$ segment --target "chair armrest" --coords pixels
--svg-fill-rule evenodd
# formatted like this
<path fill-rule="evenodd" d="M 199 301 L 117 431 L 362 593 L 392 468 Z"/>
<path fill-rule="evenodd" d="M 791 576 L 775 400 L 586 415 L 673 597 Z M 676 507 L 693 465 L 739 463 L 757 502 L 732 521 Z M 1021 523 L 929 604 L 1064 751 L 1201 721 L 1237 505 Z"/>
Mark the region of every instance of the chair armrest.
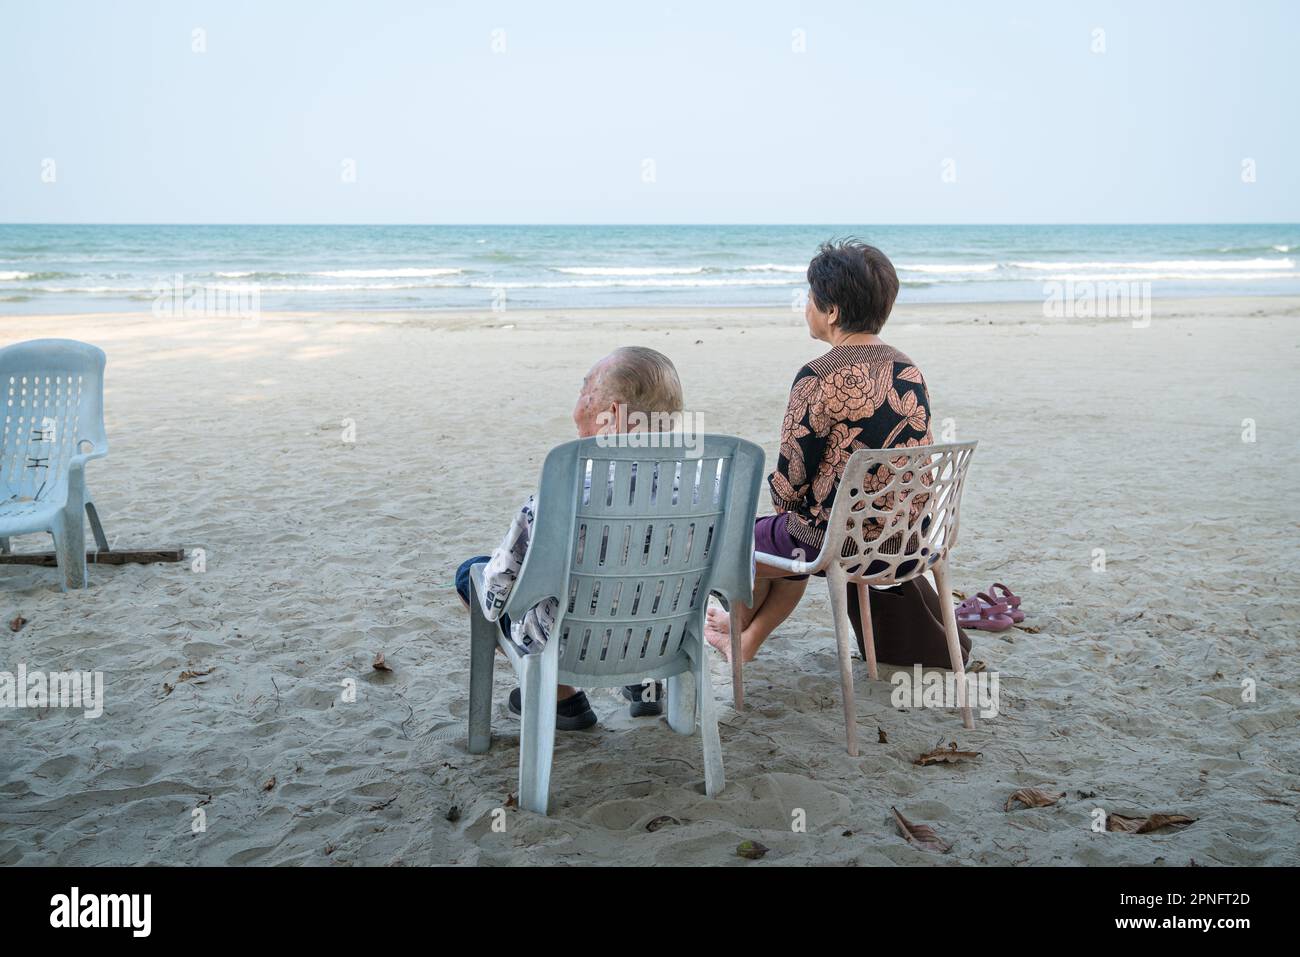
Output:
<path fill-rule="evenodd" d="M 490 632 L 494 641 L 514 664 L 524 655 L 523 649 L 518 646 L 512 638 L 507 638 L 499 624 L 500 616 L 504 609 L 498 610 L 497 615 L 492 617 L 485 614 L 480 597 L 483 591 L 485 570 L 488 562 L 480 562 L 471 566 L 469 574 L 470 582 L 470 606 L 469 611 L 472 621 L 482 621 L 490 624 Z"/>
<path fill-rule="evenodd" d="M 69 459 L 67 467 L 67 477 L 69 501 L 77 503 L 77 508 L 87 500 L 84 475 L 86 463 L 94 459 L 101 458 L 107 455 L 108 451 L 106 447 L 97 447 L 88 452 L 75 454 Z"/>
<path fill-rule="evenodd" d="M 470 567 L 469 576 L 471 586 L 470 591 L 470 607 L 471 613 L 476 613 L 491 621 L 497 621 L 496 617 L 490 617 L 484 612 L 480 598 L 484 589 L 484 572 L 487 566 L 488 562 L 477 562 Z"/>
<path fill-rule="evenodd" d="M 108 450 L 107 446 L 97 446 L 86 452 L 79 452 L 70 458 L 67 466 L 70 471 L 75 470 L 83 470 L 86 463 L 92 460 L 102 458 L 108 455 Z"/>
<path fill-rule="evenodd" d="M 74 455 L 70 458 L 67 466 L 69 470 L 75 470 L 79 471 L 84 470 L 86 463 L 92 460 L 104 457 L 108 454 L 104 451 Z"/>
<path fill-rule="evenodd" d="M 804 575 L 819 572 L 825 567 L 825 548 L 822 552 L 811 561 L 800 561 L 760 552 L 755 552 L 755 560 L 760 563 L 776 567 L 794 574 Z"/>

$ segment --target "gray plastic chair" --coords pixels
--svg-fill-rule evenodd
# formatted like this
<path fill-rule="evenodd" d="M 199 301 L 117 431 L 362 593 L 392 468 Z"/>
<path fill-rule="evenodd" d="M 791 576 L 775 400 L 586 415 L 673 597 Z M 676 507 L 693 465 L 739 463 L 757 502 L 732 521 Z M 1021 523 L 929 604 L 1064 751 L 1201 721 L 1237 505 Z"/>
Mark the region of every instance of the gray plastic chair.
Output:
<path fill-rule="evenodd" d="M 848 616 L 847 587 L 857 585 L 865 654 L 870 680 L 878 679 L 868 587 L 896 585 L 931 571 L 941 604 L 952 672 L 965 675 L 948 575 L 948 558 L 958 536 L 961 498 L 968 468 L 978 442 L 854 451 L 839 480 L 821 551 L 813 560 L 799 561 L 757 552 L 757 561 L 797 574 L 825 572 L 837 639 L 848 754 L 857 756 L 856 714 L 850 653 L 852 626 Z M 965 728 L 974 728 L 964 681 L 956 681 L 957 700 Z"/>
<path fill-rule="evenodd" d="M 554 448 L 544 462 L 532 538 L 522 569 L 502 611 L 515 621 L 546 598 L 556 598 L 560 607 L 555 625 L 541 653 L 525 655 L 481 610 L 483 564 L 472 567 L 469 751 L 480 754 L 489 750 L 493 655 L 499 645 L 511 662 L 522 688 L 519 801 L 526 810 L 546 814 L 554 743 L 557 682 L 584 688 L 615 687 L 666 678 L 668 723 L 677 733 L 693 734 L 698 716 L 703 738 L 706 793 L 716 795 L 725 784 L 715 706 L 703 636 L 708 594 L 715 590 L 735 604 L 753 601 L 753 526 L 763 471 L 764 453 L 754 444 L 731 436 L 705 435 L 699 458 L 688 457 L 682 448 L 628 448 L 644 435 L 579 439 Z"/>
<path fill-rule="evenodd" d="M 5 400 L 3 434 L 0 440 L 0 552 L 9 553 L 12 536 L 40 532 L 51 533 L 65 588 L 85 588 L 87 577 L 83 521 L 88 517 L 99 550 L 109 549 L 95 506 L 85 486 L 84 469 L 87 462 L 109 453 L 103 419 L 103 381 L 106 353 L 92 345 L 67 339 L 43 339 L 23 342 L 0 349 L 0 392 Z"/>

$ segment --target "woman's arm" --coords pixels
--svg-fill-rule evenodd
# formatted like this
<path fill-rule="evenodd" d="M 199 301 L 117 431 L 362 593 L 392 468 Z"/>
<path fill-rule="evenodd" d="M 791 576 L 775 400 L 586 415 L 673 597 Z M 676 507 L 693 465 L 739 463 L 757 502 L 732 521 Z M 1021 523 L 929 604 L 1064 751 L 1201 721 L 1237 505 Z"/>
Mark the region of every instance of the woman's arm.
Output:
<path fill-rule="evenodd" d="M 782 426 L 780 451 L 776 468 L 768 478 L 773 504 L 778 512 L 793 511 L 807 511 L 810 482 L 821 463 L 826 445 L 826 437 L 817 435 L 809 423 L 810 413 L 817 409 L 821 401 L 821 381 L 806 365 L 796 376 L 790 395 Z"/>

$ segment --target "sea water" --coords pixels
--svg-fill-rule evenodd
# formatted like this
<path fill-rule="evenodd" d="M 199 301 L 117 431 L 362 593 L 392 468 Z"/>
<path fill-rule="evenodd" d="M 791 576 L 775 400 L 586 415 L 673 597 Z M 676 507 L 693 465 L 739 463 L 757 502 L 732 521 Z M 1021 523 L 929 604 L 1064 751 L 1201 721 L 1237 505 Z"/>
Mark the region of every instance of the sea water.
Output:
<path fill-rule="evenodd" d="M 1062 283 L 1148 283 L 1154 297 L 1300 294 L 1300 225 L 963 225 L 959 226 L 733 225 L 624 226 L 320 225 L 0 225 L 0 314 L 148 310 L 163 283 L 173 289 L 177 280 L 215 290 L 255 287 L 264 311 L 371 311 L 726 306 L 798 308 L 806 289 L 805 267 L 821 241 L 855 236 L 882 248 L 895 263 L 901 282 L 900 302 L 986 302 L 1039 299 Z"/>

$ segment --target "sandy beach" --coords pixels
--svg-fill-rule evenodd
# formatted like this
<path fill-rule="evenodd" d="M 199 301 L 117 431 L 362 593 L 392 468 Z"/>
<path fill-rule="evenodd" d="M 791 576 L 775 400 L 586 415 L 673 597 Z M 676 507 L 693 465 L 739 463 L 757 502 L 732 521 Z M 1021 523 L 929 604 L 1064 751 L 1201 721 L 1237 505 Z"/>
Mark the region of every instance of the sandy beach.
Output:
<path fill-rule="evenodd" d="M 111 454 L 86 472 L 113 547 L 183 546 L 202 562 L 91 568 L 86 592 L 61 594 L 53 568 L 0 566 L 5 619 L 27 618 L 21 630 L 0 629 L 0 669 L 104 671 L 105 713 L 0 709 L 0 864 L 694 864 L 756 866 L 789 864 L 1300 865 L 1300 685 L 1296 665 L 1300 580 L 1291 566 L 1300 552 L 1300 298 L 1253 299 L 1157 300 L 1151 323 L 1044 320 L 1040 303 L 898 306 L 883 334 L 925 370 L 938 431 L 949 418 L 958 440 L 979 439 L 952 565 L 955 587 L 971 594 L 1001 580 L 1023 595 L 1028 628 L 974 635 L 973 657 L 1000 674 L 1001 713 L 966 732 L 955 712 L 891 707 L 888 667 L 874 684 L 855 661 L 862 756 L 844 753 L 834 640 L 825 588 L 820 582 L 746 671 L 747 710 L 734 712 L 727 663 L 711 657 L 728 786 L 716 799 L 705 798 L 699 738 L 674 735 L 660 719 L 632 720 L 615 692 L 593 692 L 599 726 L 558 737 L 549 819 L 507 807 L 503 834 L 491 822 L 516 789 L 518 724 L 505 710 L 513 675 L 498 661 L 491 753 L 471 757 L 465 745 L 469 626 L 451 585 L 458 562 L 494 548 L 552 445 L 573 437 L 570 409 L 587 366 L 617 345 L 649 344 L 676 361 L 689 408 L 712 430 L 760 442 L 771 466 L 790 379 L 822 349 L 791 310 L 681 309 L 390 315 L 158 320 L 147 314 L 0 318 L 0 343 L 63 336 L 95 343 L 108 353 L 106 408 Z M 1150 835 L 1093 832 L 1094 813 L 1185 813 L 1195 824 Z M 890 806 L 953 844 L 947 855 L 911 847 L 895 828 Z M 1004 811 L 1013 790 L 1039 786 L 1066 793 L 1054 807 Z M 981 756 L 959 765 L 916 766 L 915 757 L 950 741 Z M 772 849 L 757 865 L 735 855 L 743 839 Z M 32 535 L 14 542 L 19 551 L 50 547 Z M 795 809 L 806 812 L 806 832 L 791 830 Z M 392 672 L 370 667 L 381 651 Z"/>

